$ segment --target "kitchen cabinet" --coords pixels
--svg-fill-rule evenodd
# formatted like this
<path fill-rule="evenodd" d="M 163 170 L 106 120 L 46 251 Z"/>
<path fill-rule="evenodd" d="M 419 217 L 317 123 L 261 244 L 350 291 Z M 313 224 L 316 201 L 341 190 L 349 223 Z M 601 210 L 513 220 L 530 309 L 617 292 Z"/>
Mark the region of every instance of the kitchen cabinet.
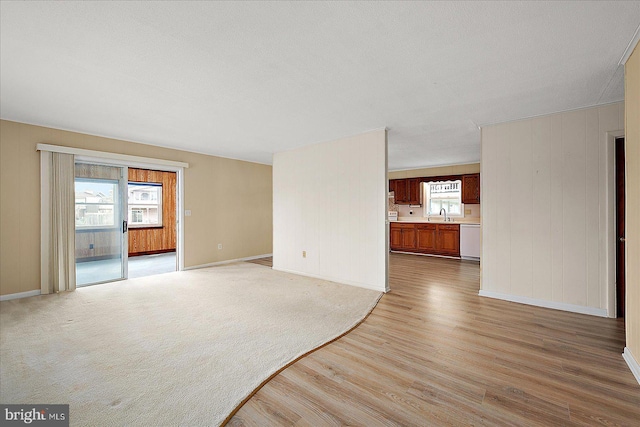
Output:
<path fill-rule="evenodd" d="M 407 182 L 407 194 L 408 204 L 419 205 L 421 204 L 420 192 L 421 178 L 411 178 L 406 180 Z"/>
<path fill-rule="evenodd" d="M 416 247 L 418 251 L 435 252 L 437 249 L 437 224 L 416 224 L 417 243 Z"/>
<path fill-rule="evenodd" d="M 421 204 L 420 197 L 420 192 L 421 178 L 408 178 L 406 179 L 397 179 L 389 180 L 389 191 L 393 191 L 395 195 L 395 204 Z"/>
<path fill-rule="evenodd" d="M 468 175 L 462 175 L 462 204 L 480 204 L 480 174 L 472 174 Z"/>
<path fill-rule="evenodd" d="M 437 224 L 437 230 L 438 234 L 436 244 L 437 252 L 440 254 L 455 256 L 460 256 L 460 226 L 452 224 Z"/>
<path fill-rule="evenodd" d="M 406 204 L 407 196 L 407 184 L 406 179 L 394 179 L 389 181 L 389 191 L 394 193 L 394 202 L 397 204 Z"/>
<path fill-rule="evenodd" d="M 391 223 L 390 232 L 390 245 L 393 250 L 411 251 L 415 251 L 416 247 L 416 233 L 415 224 L 407 224 Z"/>
<path fill-rule="evenodd" d="M 460 225 L 456 224 L 416 223 L 391 223 L 390 228 L 390 246 L 391 250 L 460 257 Z"/>
<path fill-rule="evenodd" d="M 391 223 L 390 232 L 390 246 L 392 250 L 398 250 L 402 248 L 402 229 L 398 227 L 393 223 Z"/>
<path fill-rule="evenodd" d="M 416 247 L 416 232 L 415 227 L 410 227 L 412 228 L 407 227 L 407 228 L 402 229 L 402 248 L 408 250 L 414 250 Z"/>

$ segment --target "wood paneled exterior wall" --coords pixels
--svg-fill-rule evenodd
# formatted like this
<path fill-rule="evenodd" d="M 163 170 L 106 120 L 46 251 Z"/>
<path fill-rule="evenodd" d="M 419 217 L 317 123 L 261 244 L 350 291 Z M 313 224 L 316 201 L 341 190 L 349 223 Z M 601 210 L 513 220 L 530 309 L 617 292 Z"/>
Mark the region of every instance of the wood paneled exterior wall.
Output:
<path fill-rule="evenodd" d="M 148 228 L 130 228 L 128 238 L 128 250 L 129 256 L 139 255 L 153 253 L 168 252 L 176 249 L 176 173 L 141 169 L 129 168 L 128 176 L 129 182 L 149 182 L 162 184 L 162 227 Z"/>

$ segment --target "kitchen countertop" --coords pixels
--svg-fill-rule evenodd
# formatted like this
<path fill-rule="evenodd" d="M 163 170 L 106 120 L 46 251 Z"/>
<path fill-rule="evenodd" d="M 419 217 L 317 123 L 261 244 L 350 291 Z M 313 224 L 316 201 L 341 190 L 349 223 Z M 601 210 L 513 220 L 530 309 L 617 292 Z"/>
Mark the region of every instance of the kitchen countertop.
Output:
<path fill-rule="evenodd" d="M 432 218 L 429 220 L 423 217 L 399 217 L 397 221 L 393 221 L 391 222 L 404 223 L 423 223 L 446 224 L 455 224 L 476 225 L 480 225 L 480 218 L 454 218 L 453 222 L 449 221 L 445 222 L 442 218 Z"/>

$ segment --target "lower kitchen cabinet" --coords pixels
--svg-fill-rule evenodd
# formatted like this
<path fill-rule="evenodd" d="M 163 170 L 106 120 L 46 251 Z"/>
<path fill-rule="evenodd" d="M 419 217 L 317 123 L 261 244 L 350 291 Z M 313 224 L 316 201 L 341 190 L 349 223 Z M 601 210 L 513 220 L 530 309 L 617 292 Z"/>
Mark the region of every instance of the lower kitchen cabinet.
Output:
<path fill-rule="evenodd" d="M 417 243 L 416 248 L 418 251 L 422 251 L 435 252 L 437 249 L 437 224 L 416 224 Z"/>
<path fill-rule="evenodd" d="M 392 223 L 390 230 L 390 245 L 394 250 L 412 251 L 416 249 L 416 232 L 414 224 L 404 224 Z"/>
<path fill-rule="evenodd" d="M 416 233 L 415 228 L 411 229 L 407 228 L 402 230 L 402 248 L 411 250 L 416 248 Z"/>
<path fill-rule="evenodd" d="M 460 229 L 458 224 L 413 223 L 391 223 L 390 230 L 390 246 L 392 250 L 459 257 L 460 255 Z"/>
<path fill-rule="evenodd" d="M 394 224 L 391 224 L 390 231 L 390 245 L 391 249 L 401 249 L 402 247 L 402 229 L 398 228 L 399 227 L 394 227 Z"/>
<path fill-rule="evenodd" d="M 437 249 L 438 253 L 454 256 L 460 256 L 460 230 L 459 225 L 445 224 L 438 224 Z"/>

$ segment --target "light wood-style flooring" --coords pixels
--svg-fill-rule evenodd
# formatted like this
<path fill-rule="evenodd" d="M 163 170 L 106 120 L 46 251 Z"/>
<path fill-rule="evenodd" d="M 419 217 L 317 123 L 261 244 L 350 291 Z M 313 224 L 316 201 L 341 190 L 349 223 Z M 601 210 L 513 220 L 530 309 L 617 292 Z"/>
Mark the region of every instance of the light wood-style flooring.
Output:
<path fill-rule="evenodd" d="M 570 313 L 479 297 L 479 267 L 477 263 L 411 255 L 392 254 L 390 261 L 390 293 L 384 295 L 369 317 L 353 331 L 296 362 L 274 377 L 236 412 L 228 426 L 326 426 L 351 425 L 374 426 L 450 426 L 473 425 L 509 426 L 640 426 L 640 387 L 621 356 L 625 343 L 623 321 Z"/>
<path fill-rule="evenodd" d="M 246 262 L 248 262 L 265 266 L 270 267 L 272 267 L 273 261 L 273 257 L 267 257 L 263 258 L 260 258 L 248 261 Z"/>

